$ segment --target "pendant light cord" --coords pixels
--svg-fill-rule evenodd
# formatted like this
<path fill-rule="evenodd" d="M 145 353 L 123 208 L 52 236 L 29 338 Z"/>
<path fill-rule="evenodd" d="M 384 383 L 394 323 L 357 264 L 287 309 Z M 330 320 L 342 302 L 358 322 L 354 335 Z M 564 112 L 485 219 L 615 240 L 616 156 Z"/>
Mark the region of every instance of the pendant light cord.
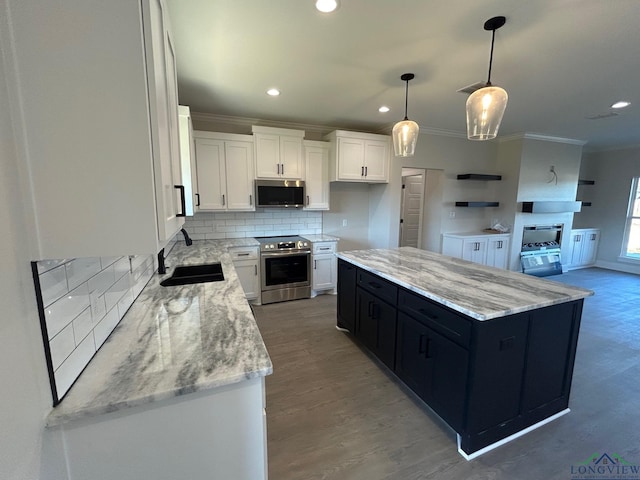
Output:
<path fill-rule="evenodd" d="M 408 113 L 408 84 L 409 80 L 406 80 L 405 100 L 405 115 L 404 119 L 405 121 L 408 120 L 407 111 Z"/>
<path fill-rule="evenodd" d="M 492 32 L 492 38 L 490 54 L 489 68 L 488 75 L 487 86 L 491 86 L 491 80 L 490 82 L 492 66 L 493 55 L 495 36 L 495 29 L 493 29 Z"/>

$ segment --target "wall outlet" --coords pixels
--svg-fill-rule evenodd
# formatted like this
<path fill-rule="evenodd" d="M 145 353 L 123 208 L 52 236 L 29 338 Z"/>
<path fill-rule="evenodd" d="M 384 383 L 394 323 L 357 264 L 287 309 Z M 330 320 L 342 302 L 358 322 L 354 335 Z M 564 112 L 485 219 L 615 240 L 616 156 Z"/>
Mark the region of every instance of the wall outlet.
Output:
<path fill-rule="evenodd" d="M 343 219 L 342 221 L 342 225 L 343 227 L 347 227 L 348 226 L 348 222 L 347 219 Z"/>
<path fill-rule="evenodd" d="M 450 219 L 454 219 L 456 215 L 456 212 L 454 211 L 450 211 L 449 213 L 449 217 Z"/>

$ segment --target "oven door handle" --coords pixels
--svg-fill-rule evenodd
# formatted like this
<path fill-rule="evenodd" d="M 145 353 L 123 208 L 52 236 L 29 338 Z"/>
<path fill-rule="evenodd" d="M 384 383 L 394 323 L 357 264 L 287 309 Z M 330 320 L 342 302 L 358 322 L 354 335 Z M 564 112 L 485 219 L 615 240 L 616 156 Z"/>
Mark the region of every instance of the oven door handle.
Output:
<path fill-rule="evenodd" d="M 294 255 L 309 255 L 312 253 L 309 251 L 304 251 L 296 250 L 298 251 L 294 251 L 272 252 L 262 252 L 260 253 L 261 257 L 278 257 Z"/>

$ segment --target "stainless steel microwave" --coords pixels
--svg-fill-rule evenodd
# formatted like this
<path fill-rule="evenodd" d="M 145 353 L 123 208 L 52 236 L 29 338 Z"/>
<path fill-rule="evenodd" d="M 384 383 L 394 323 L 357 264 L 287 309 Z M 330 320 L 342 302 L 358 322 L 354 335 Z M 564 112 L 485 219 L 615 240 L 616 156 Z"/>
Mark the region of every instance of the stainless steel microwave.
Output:
<path fill-rule="evenodd" d="M 300 180 L 255 180 L 255 186 L 256 206 L 266 208 L 299 208 L 304 206 L 305 194 L 305 182 Z"/>

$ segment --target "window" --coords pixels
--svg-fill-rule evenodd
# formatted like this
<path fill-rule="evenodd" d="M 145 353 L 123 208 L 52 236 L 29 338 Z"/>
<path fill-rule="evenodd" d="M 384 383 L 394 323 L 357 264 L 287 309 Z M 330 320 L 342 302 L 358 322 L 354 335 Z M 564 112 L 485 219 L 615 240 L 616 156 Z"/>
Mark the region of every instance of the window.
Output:
<path fill-rule="evenodd" d="M 626 223 L 624 240 L 622 252 L 622 257 L 640 261 L 640 177 L 635 177 L 632 182 L 631 190 Z"/>

